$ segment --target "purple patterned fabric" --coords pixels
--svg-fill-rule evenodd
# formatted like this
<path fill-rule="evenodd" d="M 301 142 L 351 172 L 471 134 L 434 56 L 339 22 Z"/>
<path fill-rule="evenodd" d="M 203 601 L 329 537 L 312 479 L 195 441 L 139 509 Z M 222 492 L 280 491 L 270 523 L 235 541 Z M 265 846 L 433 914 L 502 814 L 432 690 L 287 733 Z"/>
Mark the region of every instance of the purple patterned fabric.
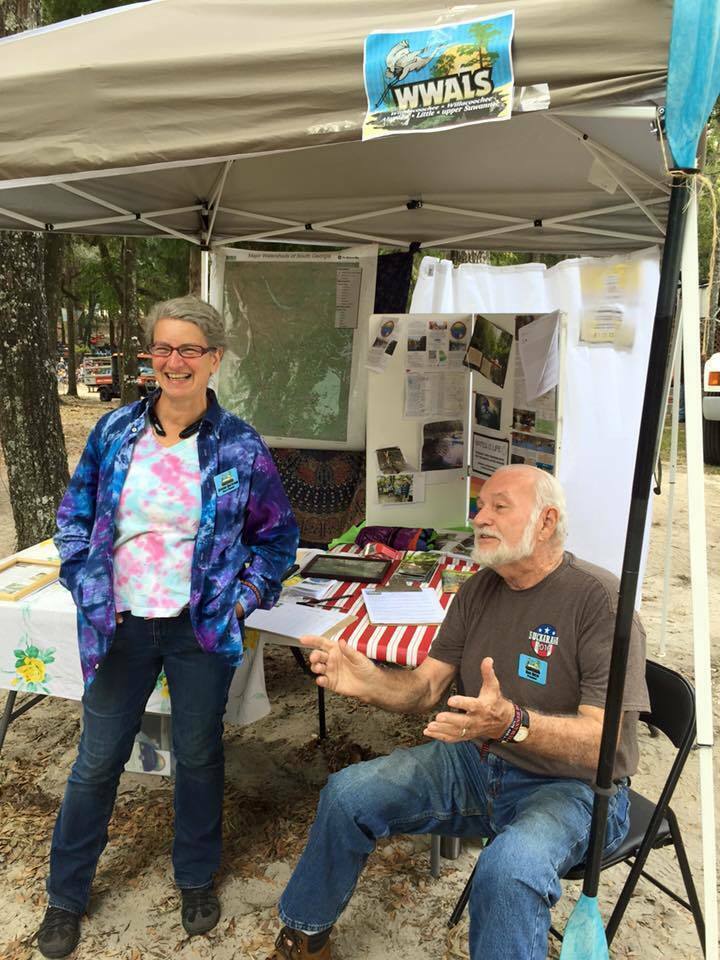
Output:
<path fill-rule="evenodd" d="M 247 615 L 258 606 L 257 593 L 238 578 L 256 587 L 265 609 L 272 608 L 279 595 L 282 575 L 294 559 L 298 541 L 297 525 L 268 448 L 254 429 L 219 406 L 213 393 L 208 390 L 208 408 L 198 434 L 198 452 L 201 475 L 202 512 L 195 545 L 191 573 L 190 616 L 198 642 L 204 650 L 226 656 L 234 665 L 242 661 L 242 629 L 235 614 L 235 603 L 241 603 Z M 116 633 L 113 593 L 113 559 L 114 519 L 136 441 L 145 428 L 149 398 L 110 412 L 97 422 L 59 508 L 55 541 L 61 557 L 60 582 L 71 592 L 77 608 L 80 656 L 85 684 L 89 686 Z M 238 480 L 228 484 L 227 492 L 217 493 L 215 479 L 234 470 Z"/>

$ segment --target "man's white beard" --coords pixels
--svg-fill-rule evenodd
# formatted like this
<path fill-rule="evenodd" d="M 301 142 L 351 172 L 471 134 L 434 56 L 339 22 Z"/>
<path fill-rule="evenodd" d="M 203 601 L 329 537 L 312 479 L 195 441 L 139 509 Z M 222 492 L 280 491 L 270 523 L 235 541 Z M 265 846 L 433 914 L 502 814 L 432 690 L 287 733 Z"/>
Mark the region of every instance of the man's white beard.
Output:
<path fill-rule="evenodd" d="M 494 549 L 480 549 L 477 544 L 479 537 L 476 533 L 476 544 L 472 552 L 472 561 L 484 567 L 494 568 L 526 559 L 534 552 L 536 544 L 536 536 L 535 527 L 541 510 L 535 509 L 530 517 L 519 542 L 515 546 L 511 546 L 499 539 L 498 544 Z M 484 528 L 479 531 L 481 535 Z"/>

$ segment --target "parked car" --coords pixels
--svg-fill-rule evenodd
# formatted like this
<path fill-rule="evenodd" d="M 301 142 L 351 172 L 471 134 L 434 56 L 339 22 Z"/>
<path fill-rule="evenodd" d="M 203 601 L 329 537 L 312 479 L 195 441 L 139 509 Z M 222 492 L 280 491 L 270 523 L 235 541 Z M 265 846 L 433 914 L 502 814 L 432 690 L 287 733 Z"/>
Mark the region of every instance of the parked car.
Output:
<path fill-rule="evenodd" d="M 703 424 L 704 458 L 706 464 L 715 465 L 720 465 L 720 351 L 710 356 L 705 363 L 703 374 Z"/>

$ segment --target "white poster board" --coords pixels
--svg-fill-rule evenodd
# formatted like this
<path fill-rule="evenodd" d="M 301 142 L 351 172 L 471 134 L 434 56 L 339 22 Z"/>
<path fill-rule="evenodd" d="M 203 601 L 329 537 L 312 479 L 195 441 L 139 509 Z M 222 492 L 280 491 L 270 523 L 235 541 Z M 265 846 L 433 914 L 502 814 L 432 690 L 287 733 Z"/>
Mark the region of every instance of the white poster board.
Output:
<path fill-rule="evenodd" d="M 474 512 L 474 498 L 485 478 L 502 465 L 525 462 L 555 472 L 559 456 L 559 378 L 562 367 L 563 315 L 557 312 L 519 316 L 515 313 L 473 315 L 452 314 L 375 315 L 370 320 L 367 450 L 367 521 L 369 525 L 447 528 L 462 526 Z"/>

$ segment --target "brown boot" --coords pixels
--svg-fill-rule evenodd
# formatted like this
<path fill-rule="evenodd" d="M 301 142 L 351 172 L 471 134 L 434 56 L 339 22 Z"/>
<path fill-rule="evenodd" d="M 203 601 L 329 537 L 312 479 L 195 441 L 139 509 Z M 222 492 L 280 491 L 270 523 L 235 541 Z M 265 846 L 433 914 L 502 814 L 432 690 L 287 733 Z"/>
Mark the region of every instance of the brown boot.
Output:
<path fill-rule="evenodd" d="M 331 960 L 331 955 L 329 938 L 323 944 L 313 951 L 311 945 L 313 938 L 304 933 L 284 926 L 276 939 L 274 951 L 266 960 L 305 960 L 310 957 L 314 960 Z"/>

